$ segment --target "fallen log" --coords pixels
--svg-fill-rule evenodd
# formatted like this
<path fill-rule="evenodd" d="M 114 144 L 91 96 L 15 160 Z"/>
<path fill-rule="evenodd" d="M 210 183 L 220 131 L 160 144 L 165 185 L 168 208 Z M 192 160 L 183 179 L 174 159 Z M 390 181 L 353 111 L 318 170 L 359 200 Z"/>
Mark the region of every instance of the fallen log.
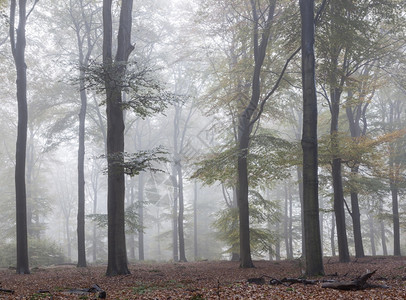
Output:
<path fill-rule="evenodd" d="M 378 270 L 373 270 L 375 271 L 369 272 L 351 281 L 343 281 L 327 282 L 322 284 L 321 287 L 324 288 L 329 288 L 341 290 L 361 290 L 372 287 L 378 287 L 375 285 L 371 285 L 367 283 L 368 279 Z"/>
<path fill-rule="evenodd" d="M 70 289 L 63 293 L 68 294 L 74 294 L 84 296 L 89 296 L 87 295 L 98 293 L 98 298 L 106 299 L 106 292 L 102 289 L 96 284 L 93 285 L 93 286 L 87 289 Z"/>
<path fill-rule="evenodd" d="M 0 288 L 0 292 L 14 294 L 15 291 L 13 290 L 6 289 Z"/>

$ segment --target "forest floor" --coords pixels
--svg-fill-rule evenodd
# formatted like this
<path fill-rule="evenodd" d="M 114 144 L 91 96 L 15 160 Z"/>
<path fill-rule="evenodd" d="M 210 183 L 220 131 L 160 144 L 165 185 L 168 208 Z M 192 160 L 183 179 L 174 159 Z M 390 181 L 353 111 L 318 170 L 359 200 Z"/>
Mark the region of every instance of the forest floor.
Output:
<path fill-rule="evenodd" d="M 77 268 L 71 265 L 33 268 L 30 275 L 17 275 L 13 269 L 0 269 L 0 299 L 96 299 L 105 294 L 107 299 L 274 299 L 406 299 L 406 257 L 367 257 L 360 259 L 353 258 L 351 263 L 338 263 L 337 258 L 326 258 L 324 262 L 325 276 L 308 278 L 317 281 L 312 284 L 286 282 L 285 278 L 301 279 L 303 265 L 299 259 L 282 261 L 255 261 L 255 269 L 240 269 L 238 263 L 225 261 L 210 261 L 179 263 L 142 263 L 130 265 L 131 275 L 110 277 L 105 276 L 106 266 L 92 266 L 85 268 Z M 363 290 L 346 291 L 322 287 L 323 282 L 331 281 L 338 282 L 347 282 L 373 270 L 377 270 L 367 282 L 373 286 Z M 256 283 L 248 283 L 248 279 L 256 278 Z"/>

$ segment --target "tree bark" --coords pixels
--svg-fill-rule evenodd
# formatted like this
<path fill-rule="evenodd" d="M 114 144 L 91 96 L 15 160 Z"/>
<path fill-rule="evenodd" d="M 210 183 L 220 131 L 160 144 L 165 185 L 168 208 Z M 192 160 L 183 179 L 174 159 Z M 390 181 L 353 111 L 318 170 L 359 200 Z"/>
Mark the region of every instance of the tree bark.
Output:
<path fill-rule="evenodd" d="M 376 256 L 375 236 L 375 230 L 374 226 L 373 217 L 372 215 L 369 215 L 368 220 L 370 232 L 370 238 L 371 248 L 371 252 L 372 256 Z"/>
<path fill-rule="evenodd" d="M 314 1 L 310 0 L 299 0 L 302 23 L 302 78 L 303 100 L 303 131 L 301 144 L 303 151 L 303 207 L 304 215 L 306 266 L 306 274 L 310 276 L 324 274 L 322 258 L 322 250 L 320 234 L 319 209 L 318 196 L 318 167 L 317 134 L 317 101 L 315 85 L 315 66 L 314 43 Z"/>
<path fill-rule="evenodd" d="M 400 241 L 400 225 L 399 214 L 398 193 L 398 189 L 395 182 L 391 178 L 390 183 L 390 187 L 392 199 L 392 211 L 393 231 L 394 247 L 394 251 L 393 255 L 396 256 L 400 256 L 401 254 Z"/>
<path fill-rule="evenodd" d="M 198 198 L 198 184 L 196 180 L 195 179 L 194 186 L 194 193 L 193 210 L 193 214 L 194 234 L 194 239 L 193 243 L 194 247 L 194 260 L 197 261 L 198 259 L 198 228 L 197 223 L 198 219 L 197 215 L 198 211 L 198 204 L 197 206 Z"/>
<path fill-rule="evenodd" d="M 86 267 L 86 258 L 85 235 L 85 180 L 84 169 L 85 147 L 85 124 L 87 105 L 87 96 L 85 88 L 84 77 L 84 72 L 85 71 L 81 70 L 80 79 L 80 92 L 81 106 L 79 116 L 79 135 L 78 158 L 78 201 L 77 224 L 78 253 L 78 267 Z M 80 45 L 79 46 L 79 60 L 81 65 L 84 63 L 83 52 Z"/>
<path fill-rule="evenodd" d="M 339 258 L 339 262 L 349 262 L 350 260 L 347 237 L 345 216 L 343 188 L 341 171 L 342 165 L 341 157 L 337 153 L 339 148 L 338 127 L 338 121 L 340 104 L 341 90 L 333 87 L 330 92 L 331 100 L 331 126 L 330 130 L 331 138 L 331 152 L 333 153 L 332 164 L 332 176 L 334 196 L 334 209 L 336 221 L 337 235 Z M 331 81 L 335 83 L 335 80 Z"/>
<path fill-rule="evenodd" d="M 139 204 L 138 208 L 139 224 L 141 228 L 138 231 L 138 246 L 139 254 L 138 256 L 140 261 L 144 261 L 145 257 L 144 256 L 144 234 L 143 230 L 144 222 L 144 185 L 145 187 L 144 176 L 145 176 L 144 172 L 141 172 L 138 176 L 138 200 Z"/>
<path fill-rule="evenodd" d="M 240 267 L 245 268 L 249 268 L 254 267 L 251 256 L 249 220 L 249 213 L 248 192 L 249 188 L 248 171 L 248 163 L 247 158 L 249 151 L 250 136 L 252 129 L 252 116 L 257 109 L 261 93 L 261 70 L 263 65 L 270 36 L 270 31 L 273 20 L 276 3 L 276 0 L 269 0 L 269 5 L 265 22 L 261 37 L 260 36 L 259 22 L 261 17 L 258 13 L 257 1 L 251 0 L 251 4 L 253 21 L 254 63 L 254 68 L 251 87 L 251 97 L 250 101 L 244 110 L 240 115 L 238 119 L 238 158 L 237 162 L 238 178 L 238 197 L 240 246 Z"/>
<path fill-rule="evenodd" d="M 112 76 L 117 79 L 122 78 L 126 71 L 126 64 L 129 56 L 133 49 L 131 42 L 132 8 L 133 0 L 122 0 L 121 6 L 116 55 L 114 62 L 112 56 L 112 0 L 103 0 L 103 63 L 105 70 L 113 70 L 115 74 L 108 72 L 105 75 L 106 103 L 107 121 L 107 149 L 108 171 L 108 262 L 106 275 L 111 276 L 129 274 L 126 249 L 125 228 L 125 189 L 124 170 L 122 166 L 124 147 L 124 124 L 122 102 L 122 87 L 109 77 Z"/>
<path fill-rule="evenodd" d="M 177 220 L 178 212 L 178 184 L 177 177 L 176 173 L 177 173 L 176 167 L 174 164 L 172 167 L 172 174 L 171 176 L 173 188 L 173 201 L 172 222 L 172 232 L 173 254 L 173 261 L 175 262 L 179 261 L 178 250 L 178 218 Z"/>
<path fill-rule="evenodd" d="M 184 227 L 184 207 L 183 186 L 183 176 L 181 163 L 179 162 L 177 166 L 178 183 L 179 191 L 179 210 L 178 221 L 179 243 L 179 259 L 182 263 L 187 261 L 185 251 Z"/>
<path fill-rule="evenodd" d="M 17 89 L 18 119 L 17 133 L 16 152 L 15 179 L 16 203 L 16 222 L 17 244 L 17 268 L 16 270 L 18 274 L 29 274 L 28 244 L 27 229 L 27 205 L 26 190 L 25 173 L 26 159 L 27 137 L 28 110 L 27 105 L 27 82 L 25 56 L 26 39 L 25 35 L 26 29 L 26 0 L 19 0 L 18 5 L 19 21 L 16 39 L 15 38 L 14 26 L 16 10 L 16 0 L 11 0 L 10 9 L 10 37 L 12 52 L 14 59 L 17 75 L 16 85 Z"/>

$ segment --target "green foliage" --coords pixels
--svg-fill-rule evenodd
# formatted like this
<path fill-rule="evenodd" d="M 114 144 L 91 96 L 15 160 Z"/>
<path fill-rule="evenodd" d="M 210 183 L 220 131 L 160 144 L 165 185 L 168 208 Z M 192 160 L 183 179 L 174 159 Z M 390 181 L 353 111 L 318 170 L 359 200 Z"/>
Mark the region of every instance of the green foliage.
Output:
<path fill-rule="evenodd" d="M 265 224 L 278 222 L 280 217 L 278 204 L 276 202 L 264 199 L 260 193 L 251 189 L 249 192 L 250 208 L 250 230 L 251 246 L 253 253 L 260 255 L 269 251 L 276 239 L 277 233 L 273 232 L 268 228 L 263 226 Z M 213 226 L 217 231 L 218 238 L 226 243 L 229 247 L 227 250 L 228 253 L 234 252 L 239 253 L 239 238 L 238 207 L 228 207 L 217 213 L 217 217 L 213 224 Z"/>
<path fill-rule="evenodd" d="M 163 171 L 153 166 L 155 163 L 164 162 L 168 161 L 167 157 L 168 152 L 161 147 L 159 147 L 149 150 L 141 150 L 134 153 L 114 153 L 109 155 L 110 161 L 110 166 L 109 170 L 105 170 L 105 174 L 109 171 L 120 170 L 124 169 L 124 173 L 130 176 L 134 176 L 139 174 L 140 172 L 148 170 L 148 171 L 155 172 Z M 99 157 L 102 158 L 106 158 L 106 154 Z"/>
<path fill-rule="evenodd" d="M 134 233 L 140 231 L 144 229 L 139 223 L 139 219 L 138 210 L 139 205 L 138 203 L 134 203 L 130 205 L 125 209 L 125 222 L 126 232 L 129 233 Z M 98 227 L 103 228 L 107 228 L 108 220 L 108 215 L 106 214 L 88 214 L 90 215 L 85 216 L 93 222 L 95 222 Z M 147 202 L 144 202 L 144 206 L 145 204 Z"/>
<path fill-rule="evenodd" d="M 269 132 L 264 130 L 252 137 L 251 142 L 250 151 L 248 155 L 248 168 L 251 188 L 269 184 L 269 182 L 286 178 L 290 176 L 289 168 L 298 163 L 298 157 L 299 149 L 297 145 L 280 138 Z M 237 166 L 238 150 L 230 144 L 219 148 L 217 152 L 208 155 L 202 160 L 196 164 L 197 169 L 191 178 L 197 178 L 209 185 L 219 182 L 229 187 L 235 186 L 235 179 L 237 176 Z"/>
<path fill-rule="evenodd" d="M 29 249 L 28 249 L 30 265 L 35 267 L 36 266 L 45 266 L 64 263 L 66 259 L 61 248 L 54 243 L 48 240 L 43 240 L 31 239 L 28 243 Z M 15 266 L 16 262 L 16 247 L 15 243 L 7 243 L 0 245 L 0 266 L 3 267 Z"/>
<path fill-rule="evenodd" d="M 165 90 L 161 82 L 154 77 L 155 71 L 146 67 L 142 67 L 135 62 L 116 62 L 112 64 L 101 64 L 94 61 L 86 67 L 80 67 L 85 74 L 86 88 L 93 89 L 100 93 L 104 93 L 105 89 L 105 80 L 107 79 L 112 86 L 122 89 L 129 98 L 124 100 L 122 104 L 123 109 L 129 109 L 133 111 L 139 116 L 143 118 L 163 111 L 169 105 L 182 97 L 170 93 Z M 121 71 L 125 68 L 126 72 Z M 78 81 L 78 78 L 72 81 Z"/>

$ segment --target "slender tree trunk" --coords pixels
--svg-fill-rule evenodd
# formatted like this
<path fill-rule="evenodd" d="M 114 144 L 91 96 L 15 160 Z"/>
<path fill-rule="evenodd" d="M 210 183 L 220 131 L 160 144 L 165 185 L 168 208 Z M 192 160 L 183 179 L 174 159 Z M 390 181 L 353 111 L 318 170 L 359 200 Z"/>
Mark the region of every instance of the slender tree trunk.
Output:
<path fill-rule="evenodd" d="M 27 82 L 25 56 L 26 39 L 25 35 L 26 21 L 26 0 L 18 0 L 19 21 L 16 39 L 15 38 L 14 26 L 16 10 L 16 0 L 11 0 L 10 9 L 10 36 L 11 46 L 15 64 L 17 75 L 16 85 L 17 89 L 18 118 L 16 151 L 15 180 L 16 202 L 16 222 L 17 244 L 17 267 L 16 272 L 19 274 L 26 274 L 30 273 L 29 267 L 28 250 L 27 223 L 27 207 L 25 173 L 26 161 L 27 135 L 28 112 L 27 103 Z"/>
<path fill-rule="evenodd" d="M 128 274 L 130 274 L 127 263 L 125 231 L 125 190 L 124 171 L 122 166 L 124 147 L 124 124 L 122 102 L 122 89 L 120 85 L 116 85 L 115 81 L 110 79 L 111 75 L 119 80 L 125 74 L 126 70 L 125 64 L 133 48 L 130 41 L 131 37 L 132 13 L 133 0 L 122 0 L 121 6 L 116 56 L 114 63 L 112 57 L 112 0 L 103 0 L 103 61 L 104 67 L 109 71 L 114 70 L 114 74 L 108 71 L 105 75 L 106 103 L 107 121 L 107 149 L 108 171 L 108 262 L 106 275 L 110 276 Z"/>
<path fill-rule="evenodd" d="M 376 256 L 375 236 L 375 231 L 373 218 L 370 214 L 368 218 L 370 233 L 370 238 L 371 248 L 371 252 L 372 256 Z"/>
<path fill-rule="evenodd" d="M 84 81 L 84 71 L 81 71 L 80 78 L 80 91 L 81 107 L 79 115 L 79 136 L 78 159 L 78 201 L 77 224 L 78 255 L 78 267 L 86 267 L 86 257 L 85 234 L 85 178 L 84 169 L 85 147 L 85 123 L 87 104 L 87 98 Z M 83 55 L 80 50 L 81 56 L 80 54 L 81 63 L 83 60 Z"/>
<path fill-rule="evenodd" d="M 293 260 L 294 255 L 293 250 L 293 201 L 292 192 L 289 186 L 289 214 L 288 221 L 289 219 L 288 226 L 288 235 L 289 235 L 288 239 L 289 243 L 289 248 L 290 256 Z"/>
<path fill-rule="evenodd" d="M 301 144 L 303 151 L 303 207 L 304 215 L 306 266 L 306 275 L 319 275 L 324 273 L 322 258 L 322 250 L 320 234 L 319 209 L 318 196 L 318 178 L 317 121 L 317 101 L 315 85 L 315 66 L 314 43 L 314 1 L 310 0 L 299 0 L 302 23 L 302 78 L 303 100 L 303 131 Z"/>
<path fill-rule="evenodd" d="M 393 223 L 394 247 L 394 251 L 393 255 L 398 256 L 402 255 L 401 254 L 400 245 L 400 227 L 399 214 L 398 193 L 398 189 L 396 185 L 396 182 L 395 184 L 391 178 L 390 186 L 392 198 L 392 215 Z"/>
<path fill-rule="evenodd" d="M 275 250 L 275 259 L 276 261 L 280 261 L 281 259 L 281 254 L 280 237 L 279 233 L 280 231 L 280 224 L 281 223 L 277 222 L 276 227 L 277 237 L 276 235 Z"/>
<path fill-rule="evenodd" d="M 353 230 L 355 247 L 356 257 L 359 258 L 364 257 L 364 251 L 362 239 L 361 228 L 361 220 L 360 216 L 361 216 L 359 207 L 358 194 L 358 193 L 353 191 L 350 193 L 351 201 L 351 207 L 352 211 L 351 215 L 353 223 Z M 358 172 L 358 167 L 356 168 L 352 168 L 351 172 L 355 174 L 359 173 Z"/>
<path fill-rule="evenodd" d="M 193 214 L 194 234 L 194 239 L 193 243 L 194 247 L 194 260 L 197 261 L 199 253 L 198 252 L 198 220 L 197 216 L 198 212 L 198 207 L 197 203 L 198 199 L 198 184 L 196 180 L 195 179 L 194 186 L 194 193 L 193 210 Z"/>
<path fill-rule="evenodd" d="M 266 12 L 259 13 L 256 1 L 251 0 L 251 4 L 253 24 L 254 68 L 251 87 L 251 97 L 248 104 L 238 118 L 238 158 L 237 162 L 238 178 L 238 203 L 239 215 L 240 259 L 240 267 L 245 268 L 250 268 L 254 267 L 251 256 L 250 237 L 249 213 L 248 192 L 249 188 L 248 171 L 248 163 L 247 158 L 249 151 L 250 136 L 253 124 L 251 123 L 254 112 L 257 110 L 259 101 L 261 96 L 261 70 L 263 65 L 270 36 L 270 32 L 273 21 L 275 8 L 276 4 L 276 0 L 269 0 L 269 5 Z M 262 33 L 260 36 L 260 27 L 259 23 L 262 17 L 266 17 L 265 21 L 264 28 L 261 28 Z"/>
<path fill-rule="evenodd" d="M 332 175 L 334 195 L 334 209 L 336 221 L 339 258 L 339 262 L 350 262 L 350 257 L 348 247 L 348 242 L 347 238 L 346 227 L 343 189 L 341 169 L 342 165 L 341 159 L 338 155 L 337 152 L 339 148 L 338 133 L 338 123 L 340 99 L 341 92 L 335 88 L 331 88 L 331 115 L 332 115 L 330 132 L 331 136 L 331 147 L 333 155 L 332 164 Z"/>
<path fill-rule="evenodd" d="M 97 234 L 97 225 L 95 221 L 93 225 L 93 229 L 92 236 L 93 234 L 92 245 L 93 243 L 92 250 L 92 256 L 93 262 L 94 264 L 97 260 L 97 241 L 98 243 Z M 96 182 L 93 183 L 93 194 L 94 192 L 93 201 L 93 209 L 92 213 L 95 214 L 97 213 L 98 197 L 97 189 L 98 185 L 98 178 L 95 178 Z"/>
<path fill-rule="evenodd" d="M 335 214 L 333 211 L 332 215 L 331 228 L 331 232 L 330 239 L 331 247 L 332 257 L 334 257 L 336 256 L 335 239 Z"/>
<path fill-rule="evenodd" d="M 66 237 L 67 253 L 68 261 L 70 262 L 72 258 L 71 242 L 70 231 L 70 227 L 69 216 L 65 216 L 65 223 Z"/>
<path fill-rule="evenodd" d="M 288 192 L 287 183 L 285 183 L 284 186 L 284 194 L 285 192 L 284 199 L 285 197 L 284 206 L 284 220 L 283 225 L 284 231 L 283 229 L 284 235 L 284 240 L 286 252 L 286 255 L 287 259 L 292 259 L 289 245 L 289 241 L 288 222 L 289 224 L 288 215 Z"/>
<path fill-rule="evenodd" d="M 302 238 L 301 245 L 302 256 L 305 257 L 306 257 L 305 248 L 305 241 L 304 236 L 305 232 L 304 223 L 304 214 L 303 195 L 303 175 L 302 168 L 301 166 L 297 166 L 296 170 L 297 172 L 298 184 L 299 190 L 299 194 L 301 209 L 301 234 Z"/>
<path fill-rule="evenodd" d="M 136 260 L 135 251 L 136 246 L 135 245 L 135 235 L 132 231 L 132 233 L 130 233 L 128 237 L 129 242 L 129 256 L 132 261 L 134 261 Z M 134 182 L 133 178 L 131 178 L 130 194 L 130 205 L 134 205 L 135 201 L 135 191 Z"/>
<path fill-rule="evenodd" d="M 179 260 L 183 262 L 187 262 L 185 251 L 184 227 L 184 209 L 183 180 L 183 176 L 181 163 L 179 162 L 177 166 L 178 181 L 179 193 L 179 211 L 178 220 L 179 242 Z"/>
<path fill-rule="evenodd" d="M 385 226 L 383 221 L 381 218 L 380 222 L 380 226 L 381 240 L 383 255 L 386 256 L 388 255 L 387 247 L 386 242 L 385 230 Z M 379 208 L 380 214 L 384 213 L 383 212 L 383 204 L 381 200 Z"/>
<path fill-rule="evenodd" d="M 173 254 L 173 261 L 175 262 L 179 261 L 178 251 L 178 217 L 177 219 L 178 213 L 178 183 L 176 173 L 177 173 L 175 164 L 172 167 L 172 173 L 173 195 L 173 202 L 172 223 L 172 232 Z"/>
<path fill-rule="evenodd" d="M 146 173 L 142 172 L 138 175 L 138 200 L 139 204 L 138 209 L 139 224 L 141 228 L 138 231 L 138 241 L 139 259 L 140 261 L 144 261 L 144 235 L 143 231 L 144 221 L 144 184 L 145 186 L 144 178 L 145 174 Z"/>

